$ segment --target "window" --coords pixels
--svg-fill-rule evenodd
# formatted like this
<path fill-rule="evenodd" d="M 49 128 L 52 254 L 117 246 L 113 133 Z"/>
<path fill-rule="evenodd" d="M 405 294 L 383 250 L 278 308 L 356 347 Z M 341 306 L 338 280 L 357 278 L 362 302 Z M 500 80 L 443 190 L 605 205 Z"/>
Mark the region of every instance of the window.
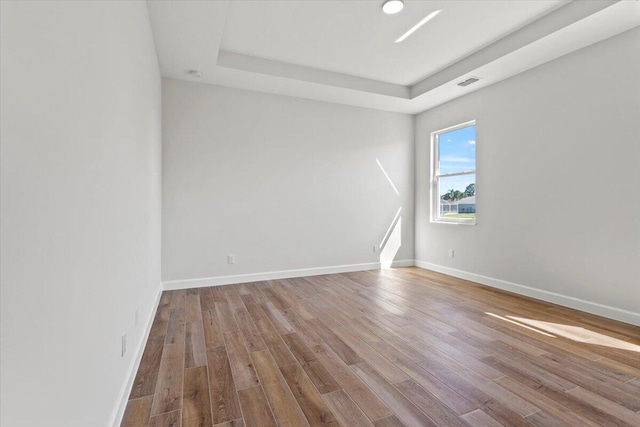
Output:
<path fill-rule="evenodd" d="M 475 189 L 476 177 L 476 127 L 475 120 L 432 133 L 432 178 L 431 182 L 432 204 L 431 222 L 475 224 L 476 214 Z"/>

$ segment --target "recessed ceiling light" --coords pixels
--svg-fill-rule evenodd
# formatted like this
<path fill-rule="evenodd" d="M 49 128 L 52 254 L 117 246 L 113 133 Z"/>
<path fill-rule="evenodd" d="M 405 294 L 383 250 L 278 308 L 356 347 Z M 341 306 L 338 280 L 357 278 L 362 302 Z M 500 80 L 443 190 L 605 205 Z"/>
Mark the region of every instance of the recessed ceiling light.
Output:
<path fill-rule="evenodd" d="M 385 1 L 382 7 L 384 13 L 389 14 L 395 14 L 399 12 L 403 9 L 405 3 L 401 0 L 388 0 L 386 1 Z"/>
<path fill-rule="evenodd" d="M 398 43 L 403 41 L 425 24 L 432 19 L 442 11 L 438 10 L 431 13 L 424 18 L 414 26 L 396 40 L 395 39 L 395 43 Z"/>

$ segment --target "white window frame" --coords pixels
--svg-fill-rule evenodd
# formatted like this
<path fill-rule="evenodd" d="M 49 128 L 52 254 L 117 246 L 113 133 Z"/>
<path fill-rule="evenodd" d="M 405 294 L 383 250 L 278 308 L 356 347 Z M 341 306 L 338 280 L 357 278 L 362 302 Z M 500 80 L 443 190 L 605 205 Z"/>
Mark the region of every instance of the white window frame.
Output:
<path fill-rule="evenodd" d="M 476 225 L 476 218 L 447 218 L 440 216 L 440 178 L 468 175 L 476 174 L 477 181 L 477 155 L 476 158 L 476 169 L 463 171 L 452 173 L 441 174 L 439 170 L 439 138 L 441 134 L 453 131 L 459 129 L 471 126 L 476 124 L 476 120 L 471 120 L 460 124 L 435 131 L 431 133 L 431 171 L 431 223 Z"/>

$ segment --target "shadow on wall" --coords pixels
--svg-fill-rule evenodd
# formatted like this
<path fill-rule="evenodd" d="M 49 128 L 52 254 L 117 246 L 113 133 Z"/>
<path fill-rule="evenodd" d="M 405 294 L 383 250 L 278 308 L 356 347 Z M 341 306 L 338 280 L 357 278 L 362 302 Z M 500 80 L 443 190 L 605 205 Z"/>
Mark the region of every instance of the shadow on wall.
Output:
<path fill-rule="evenodd" d="M 392 221 L 380 244 L 380 260 L 381 268 L 385 269 L 390 268 L 401 245 L 401 215 L 402 207 L 399 208 Z M 379 160 L 380 159 L 376 159 L 377 164 L 393 190 L 398 197 L 400 196 L 399 192 Z"/>

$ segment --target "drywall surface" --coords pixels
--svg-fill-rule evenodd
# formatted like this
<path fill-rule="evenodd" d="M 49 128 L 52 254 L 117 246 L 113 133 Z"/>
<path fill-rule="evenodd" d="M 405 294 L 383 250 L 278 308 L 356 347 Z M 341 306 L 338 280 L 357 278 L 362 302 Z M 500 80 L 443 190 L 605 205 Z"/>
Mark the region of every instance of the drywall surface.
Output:
<path fill-rule="evenodd" d="M 73 427 L 104 426 L 113 421 L 160 287 L 161 81 L 145 2 L 1 2 L 0 108 L 1 112 L 1 315 L 2 352 L 1 421 L 2 426 L 50 426 Z M 127 353 L 121 358 L 121 335 L 128 334 Z M 139 308 L 139 324 L 135 326 L 135 308 Z"/>
<path fill-rule="evenodd" d="M 163 79 L 163 281 L 182 280 L 377 262 L 381 254 L 372 250 L 382 242 L 388 230 L 393 228 L 382 255 L 398 260 L 413 259 L 413 120 L 411 116 L 169 79 Z M 400 227 L 391 227 L 399 210 Z M 228 264 L 228 254 L 235 254 L 235 264 Z"/>
<path fill-rule="evenodd" d="M 461 98 L 419 115 L 416 120 L 416 259 L 421 262 L 508 282 L 595 303 L 591 311 L 599 304 L 627 313 L 629 322 L 640 313 L 640 122 L 640 57 L 636 52 L 640 42 L 640 29 L 635 29 L 563 57 L 503 82 Z M 430 224 L 430 132 L 473 119 L 477 120 L 477 226 Z M 448 249 L 455 249 L 455 258 L 448 258 Z"/>

